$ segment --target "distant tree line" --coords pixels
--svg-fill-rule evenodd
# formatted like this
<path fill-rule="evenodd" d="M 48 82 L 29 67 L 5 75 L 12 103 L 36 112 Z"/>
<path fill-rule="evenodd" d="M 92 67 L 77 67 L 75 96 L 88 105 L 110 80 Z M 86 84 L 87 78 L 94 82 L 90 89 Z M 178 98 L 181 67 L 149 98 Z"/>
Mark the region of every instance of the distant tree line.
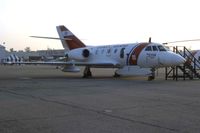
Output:
<path fill-rule="evenodd" d="M 29 47 L 25 47 L 24 52 L 31 52 L 31 48 Z M 14 48 L 10 48 L 10 52 L 15 52 Z M 24 51 L 22 50 L 18 50 L 22 52 Z"/>

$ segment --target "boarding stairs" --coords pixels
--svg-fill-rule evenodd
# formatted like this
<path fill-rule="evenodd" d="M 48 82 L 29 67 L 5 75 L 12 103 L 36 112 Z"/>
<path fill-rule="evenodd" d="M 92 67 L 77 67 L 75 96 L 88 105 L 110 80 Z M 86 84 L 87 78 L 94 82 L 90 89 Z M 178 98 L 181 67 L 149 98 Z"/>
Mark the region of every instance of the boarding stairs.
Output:
<path fill-rule="evenodd" d="M 184 64 L 176 66 L 170 67 L 166 67 L 165 70 L 165 78 L 166 80 L 171 79 L 176 80 L 176 81 L 180 78 L 184 79 L 182 80 L 188 79 L 192 80 L 193 79 L 200 79 L 200 61 L 194 57 L 193 53 L 186 48 L 187 47 L 179 46 L 175 46 L 177 47 L 173 47 L 173 52 L 174 52 L 181 55 L 182 56 L 186 59 L 186 62 Z"/>

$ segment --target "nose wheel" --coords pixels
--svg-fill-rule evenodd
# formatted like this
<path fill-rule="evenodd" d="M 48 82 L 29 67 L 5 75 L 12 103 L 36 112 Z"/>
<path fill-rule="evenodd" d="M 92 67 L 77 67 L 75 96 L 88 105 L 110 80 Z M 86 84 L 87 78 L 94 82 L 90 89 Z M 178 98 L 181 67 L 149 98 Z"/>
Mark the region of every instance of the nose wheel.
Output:
<path fill-rule="evenodd" d="M 151 71 L 152 71 L 152 75 L 150 76 L 148 76 L 148 81 L 151 81 L 155 79 L 155 68 L 152 68 Z"/>
<path fill-rule="evenodd" d="M 90 67 L 86 66 L 83 73 L 83 78 L 87 78 L 92 77 L 92 73 L 91 72 Z"/>

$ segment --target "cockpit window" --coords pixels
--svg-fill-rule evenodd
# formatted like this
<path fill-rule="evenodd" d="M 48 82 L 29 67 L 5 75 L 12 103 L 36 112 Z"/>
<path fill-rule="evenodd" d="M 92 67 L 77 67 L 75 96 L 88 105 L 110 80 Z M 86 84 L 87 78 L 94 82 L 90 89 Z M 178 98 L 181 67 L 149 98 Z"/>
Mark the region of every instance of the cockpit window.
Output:
<path fill-rule="evenodd" d="M 151 46 L 147 46 L 145 50 L 146 51 L 152 51 L 152 50 Z"/>
<path fill-rule="evenodd" d="M 154 51 L 158 51 L 158 50 L 157 46 L 152 46 L 153 50 Z"/>
<path fill-rule="evenodd" d="M 167 49 L 161 45 L 159 46 L 158 47 L 159 51 L 167 51 Z"/>

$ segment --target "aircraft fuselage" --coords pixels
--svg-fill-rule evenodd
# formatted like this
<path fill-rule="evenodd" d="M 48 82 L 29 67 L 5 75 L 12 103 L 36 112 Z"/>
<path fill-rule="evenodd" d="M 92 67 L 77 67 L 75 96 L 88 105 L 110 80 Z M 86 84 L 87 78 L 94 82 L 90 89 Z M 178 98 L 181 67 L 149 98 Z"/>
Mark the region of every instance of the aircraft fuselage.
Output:
<path fill-rule="evenodd" d="M 69 59 L 77 61 L 94 63 L 99 62 L 111 62 L 117 66 L 117 67 L 130 66 L 139 66 L 143 68 L 157 68 L 161 67 L 174 66 L 182 63 L 186 60 L 185 59 L 179 55 L 174 53 L 171 51 L 167 49 L 162 45 L 157 43 L 131 43 L 133 44 L 112 45 L 101 46 L 89 47 L 80 48 L 72 50 L 66 53 Z M 84 51 L 86 54 L 86 49 L 89 55 L 88 56 L 84 56 Z"/>

